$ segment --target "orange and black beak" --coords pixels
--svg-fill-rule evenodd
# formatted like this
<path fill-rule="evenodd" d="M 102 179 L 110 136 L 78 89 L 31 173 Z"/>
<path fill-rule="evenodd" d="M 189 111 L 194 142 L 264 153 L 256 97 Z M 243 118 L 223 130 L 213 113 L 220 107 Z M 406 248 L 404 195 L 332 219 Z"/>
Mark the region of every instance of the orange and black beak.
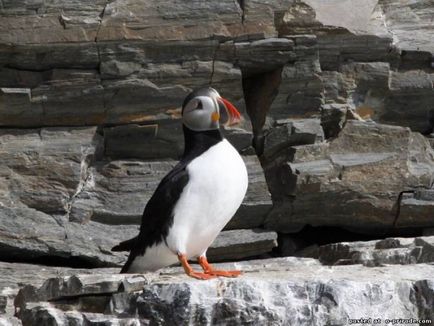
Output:
<path fill-rule="evenodd" d="M 220 105 L 221 103 L 225 110 L 220 110 L 220 123 L 224 125 L 231 125 L 238 124 L 241 120 L 241 115 L 234 105 L 223 97 L 220 97 L 217 99 Z"/>

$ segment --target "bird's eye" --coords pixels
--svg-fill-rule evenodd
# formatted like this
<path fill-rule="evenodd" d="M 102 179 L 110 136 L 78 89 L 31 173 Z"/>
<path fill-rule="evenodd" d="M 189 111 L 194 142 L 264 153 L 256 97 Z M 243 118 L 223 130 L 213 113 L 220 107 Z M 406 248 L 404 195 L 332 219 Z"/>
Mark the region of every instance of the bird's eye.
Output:
<path fill-rule="evenodd" d="M 203 109 L 203 106 L 202 101 L 198 101 L 198 103 L 196 109 L 201 110 Z"/>

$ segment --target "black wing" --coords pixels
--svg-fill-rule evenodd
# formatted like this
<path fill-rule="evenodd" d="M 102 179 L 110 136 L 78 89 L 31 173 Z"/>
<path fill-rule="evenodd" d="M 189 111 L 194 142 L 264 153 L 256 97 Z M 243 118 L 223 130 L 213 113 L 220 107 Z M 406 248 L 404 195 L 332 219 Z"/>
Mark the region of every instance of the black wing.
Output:
<path fill-rule="evenodd" d="M 115 252 L 130 251 L 134 246 L 137 240 L 138 236 L 137 236 L 133 238 L 122 242 L 112 248 L 111 251 Z"/>
<path fill-rule="evenodd" d="M 182 192 L 189 179 L 185 162 L 179 162 L 162 180 L 154 193 L 148 202 L 143 213 L 139 235 L 132 239 L 123 242 L 113 248 L 114 251 L 124 251 L 131 250 L 130 254 L 126 263 L 122 268 L 121 273 L 126 273 L 135 257 L 139 255 L 143 255 L 147 248 L 164 240 L 168 234 L 169 229 L 173 223 L 173 209 L 179 199 Z"/>

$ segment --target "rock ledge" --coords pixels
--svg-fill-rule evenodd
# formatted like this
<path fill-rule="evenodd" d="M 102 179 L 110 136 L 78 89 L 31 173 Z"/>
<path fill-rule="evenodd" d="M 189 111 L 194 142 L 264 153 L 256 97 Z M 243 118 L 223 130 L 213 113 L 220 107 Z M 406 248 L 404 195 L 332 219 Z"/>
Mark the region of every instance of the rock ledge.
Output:
<path fill-rule="evenodd" d="M 220 278 L 207 281 L 199 281 L 186 277 L 179 268 L 167 268 L 158 273 L 138 275 L 117 275 L 109 274 L 79 275 L 49 279 L 39 288 L 27 286 L 18 293 L 16 303 L 23 325 L 36 325 L 43 321 L 45 325 L 174 325 L 189 324 L 212 325 L 258 324 L 277 325 L 346 325 L 349 318 L 393 318 L 434 319 L 434 264 L 392 265 L 371 268 L 360 265 L 336 266 L 331 267 L 323 266 L 316 260 L 305 258 L 280 258 L 218 265 L 223 268 L 240 268 L 245 273 L 237 279 Z"/>

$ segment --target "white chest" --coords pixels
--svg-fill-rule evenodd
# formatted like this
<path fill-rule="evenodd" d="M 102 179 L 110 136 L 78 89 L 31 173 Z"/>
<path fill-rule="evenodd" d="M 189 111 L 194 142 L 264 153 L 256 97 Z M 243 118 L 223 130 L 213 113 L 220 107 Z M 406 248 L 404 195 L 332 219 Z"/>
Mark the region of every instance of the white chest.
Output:
<path fill-rule="evenodd" d="M 247 172 L 244 162 L 238 153 L 227 140 L 223 140 L 195 159 L 187 167 L 189 182 L 183 191 L 174 211 L 174 223 L 171 229 L 167 240 L 169 247 L 173 250 L 183 251 L 190 257 L 202 254 L 209 246 L 232 217 L 241 204 L 247 190 L 248 180 Z"/>

